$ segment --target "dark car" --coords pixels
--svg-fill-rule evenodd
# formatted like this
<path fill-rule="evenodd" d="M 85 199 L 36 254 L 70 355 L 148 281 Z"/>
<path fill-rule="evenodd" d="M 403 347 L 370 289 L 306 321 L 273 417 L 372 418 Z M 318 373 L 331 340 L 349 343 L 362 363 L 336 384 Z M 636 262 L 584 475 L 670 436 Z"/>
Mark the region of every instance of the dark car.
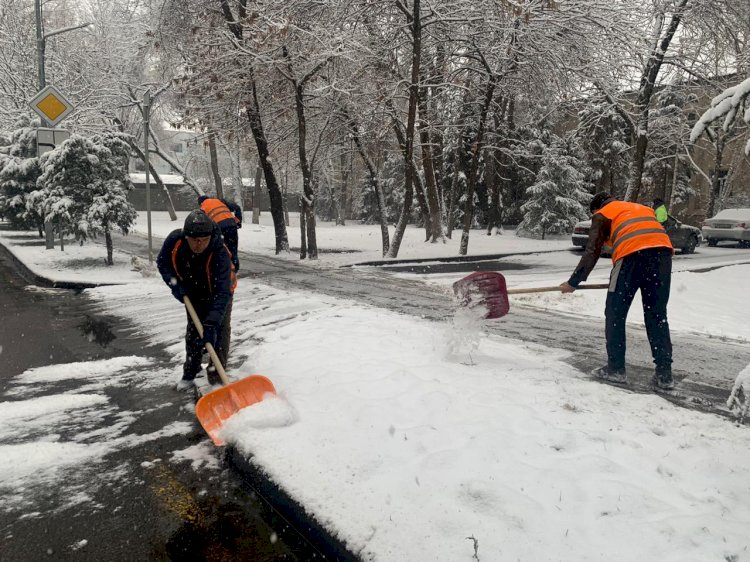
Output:
<path fill-rule="evenodd" d="M 719 242 L 724 240 L 737 242 L 746 247 L 750 246 L 750 209 L 746 208 L 736 208 L 734 209 L 724 209 L 711 218 L 707 219 L 703 222 L 702 229 L 703 235 L 707 241 L 709 246 L 716 246 Z"/>
<path fill-rule="evenodd" d="M 700 245 L 702 238 L 701 232 L 698 228 L 682 223 L 670 215 L 664 225 L 668 235 L 674 248 L 681 250 L 682 253 L 689 254 L 694 253 L 696 247 Z M 572 236 L 573 245 L 584 248 L 588 242 L 591 225 L 591 221 L 588 220 L 579 222 L 575 225 Z M 611 255 L 611 248 L 605 245 L 602 250 L 603 254 Z"/>

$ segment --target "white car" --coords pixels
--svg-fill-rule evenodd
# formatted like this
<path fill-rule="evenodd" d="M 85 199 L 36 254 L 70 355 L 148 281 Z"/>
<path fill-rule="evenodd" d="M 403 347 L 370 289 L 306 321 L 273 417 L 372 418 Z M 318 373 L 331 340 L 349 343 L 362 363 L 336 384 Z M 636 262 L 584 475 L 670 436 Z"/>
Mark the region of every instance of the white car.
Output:
<path fill-rule="evenodd" d="M 719 242 L 724 240 L 737 241 L 743 246 L 750 246 L 750 208 L 738 208 L 734 209 L 724 209 L 711 218 L 705 220 L 702 224 L 702 232 L 704 237 L 707 241 L 709 246 L 716 246 Z"/>
<path fill-rule="evenodd" d="M 664 225 L 667 233 L 674 248 L 680 250 L 684 254 L 689 254 L 694 253 L 697 246 L 699 246 L 702 240 L 701 232 L 698 228 L 682 223 L 670 215 L 667 221 Z M 576 246 L 583 248 L 587 245 L 589 237 L 589 231 L 591 227 L 591 221 L 587 220 L 579 222 L 575 225 L 572 236 L 572 243 Z M 611 248 L 605 245 L 602 250 L 602 254 L 607 255 L 611 255 Z"/>

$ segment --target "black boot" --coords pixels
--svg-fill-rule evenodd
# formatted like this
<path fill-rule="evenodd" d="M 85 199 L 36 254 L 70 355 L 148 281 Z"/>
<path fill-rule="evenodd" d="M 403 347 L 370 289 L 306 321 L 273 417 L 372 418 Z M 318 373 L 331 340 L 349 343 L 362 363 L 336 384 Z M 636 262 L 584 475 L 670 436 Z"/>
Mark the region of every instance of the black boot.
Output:
<path fill-rule="evenodd" d="M 207 380 L 210 385 L 221 385 L 222 383 L 221 379 L 219 375 L 214 366 L 209 366 L 207 369 Z"/>
<path fill-rule="evenodd" d="M 652 382 L 652 384 L 656 387 L 662 390 L 673 390 L 675 386 L 674 380 L 672 374 L 671 367 L 657 367 Z"/>
<path fill-rule="evenodd" d="M 600 379 L 618 384 L 627 384 L 627 378 L 625 368 L 617 369 L 613 369 L 606 365 L 592 371 L 592 374 L 596 377 Z"/>
<path fill-rule="evenodd" d="M 185 373 L 181 379 L 175 384 L 175 389 L 179 391 L 184 391 L 194 387 L 195 385 L 194 379 L 195 375 L 193 374 Z"/>

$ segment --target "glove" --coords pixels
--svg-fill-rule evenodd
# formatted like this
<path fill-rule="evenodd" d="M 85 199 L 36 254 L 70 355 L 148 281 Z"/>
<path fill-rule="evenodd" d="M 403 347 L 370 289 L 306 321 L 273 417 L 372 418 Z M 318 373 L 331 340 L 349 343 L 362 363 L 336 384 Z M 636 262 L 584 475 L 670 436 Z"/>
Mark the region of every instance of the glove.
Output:
<path fill-rule="evenodd" d="M 203 336 L 202 341 L 204 344 L 212 344 L 210 345 L 215 348 L 218 337 L 218 327 L 212 323 L 206 323 L 203 327 Z"/>
<path fill-rule="evenodd" d="M 183 299 L 185 295 L 185 291 L 183 287 L 179 283 L 175 283 L 175 284 L 170 286 L 172 294 L 179 302 L 183 302 Z"/>

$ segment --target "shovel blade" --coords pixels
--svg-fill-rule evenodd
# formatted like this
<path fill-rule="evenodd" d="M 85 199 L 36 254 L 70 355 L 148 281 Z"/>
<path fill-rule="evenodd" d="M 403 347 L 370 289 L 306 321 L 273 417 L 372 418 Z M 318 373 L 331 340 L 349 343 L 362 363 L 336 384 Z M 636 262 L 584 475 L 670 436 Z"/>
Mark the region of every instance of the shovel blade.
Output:
<path fill-rule="evenodd" d="M 489 271 L 479 271 L 471 274 L 453 284 L 453 289 L 462 306 L 473 308 L 481 306 L 486 309 L 484 319 L 495 319 L 506 315 L 510 309 L 505 278 L 501 273 Z"/>
<path fill-rule="evenodd" d="M 231 383 L 207 394 L 200 398 L 196 405 L 196 414 L 202 426 L 217 446 L 224 445 L 219 433 L 225 421 L 242 409 L 261 401 L 267 393 L 276 394 L 275 388 L 269 379 L 261 375 L 253 375 Z"/>

